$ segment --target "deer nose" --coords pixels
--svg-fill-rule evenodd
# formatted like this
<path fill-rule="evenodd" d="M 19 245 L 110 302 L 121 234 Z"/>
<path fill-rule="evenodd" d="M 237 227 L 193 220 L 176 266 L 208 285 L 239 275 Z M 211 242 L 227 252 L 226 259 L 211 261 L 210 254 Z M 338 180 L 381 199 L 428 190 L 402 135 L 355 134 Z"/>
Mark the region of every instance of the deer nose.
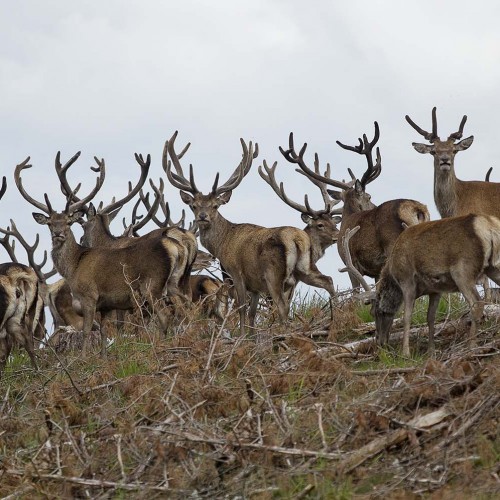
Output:
<path fill-rule="evenodd" d="M 207 220 L 207 213 L 205 212 L 200 212 L 199 217 L 198 215 L 199 220 L 203 221 Z"/>

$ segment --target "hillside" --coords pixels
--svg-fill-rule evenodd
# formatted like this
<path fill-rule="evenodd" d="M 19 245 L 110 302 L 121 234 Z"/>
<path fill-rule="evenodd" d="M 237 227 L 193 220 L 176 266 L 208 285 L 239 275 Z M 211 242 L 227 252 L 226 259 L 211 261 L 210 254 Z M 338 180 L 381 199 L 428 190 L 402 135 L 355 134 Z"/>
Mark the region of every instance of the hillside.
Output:
<path fill-rule="evenodd" d="M 95 353 L 83 359 L 78 350 L 67 349 L 78 344 L 78 333 L 68 333 L 55 345 L 39 350 L 41 370 L 34 373 L 24 352 L 15 355 L 0 381 L 0 495 L 9 498 L 281 498 L 450 498 L 497 498 L 500 494 L 500 332 L 495 314 L 485 318 L 477 347 L 469 349 L 462 341 L 467 328 L 466 307 L 454 294 L 441 302 L 436 359 L 428 359 L 426 346 L 424 303 L 415 311 L 411 359 L 402 359 L 397 333 L 388 349 L 377 350 L 370 339 L 374 329 L 366 309 L 348 296 L 336 307 L 334 327 L 327 329 L 329 312 L 318 299 L 304 299 L 297 305 L 294 320 L 285 327 L 276 324 L 272 312 L 263 311 L 258 338 L 238 339 L 232 315 L 222 326 L 191 310 L 166 339 L 157 337 L 154 326 L 139 318 L 129 318 L 122 332 L 110 343 L 106 360 Z"/>

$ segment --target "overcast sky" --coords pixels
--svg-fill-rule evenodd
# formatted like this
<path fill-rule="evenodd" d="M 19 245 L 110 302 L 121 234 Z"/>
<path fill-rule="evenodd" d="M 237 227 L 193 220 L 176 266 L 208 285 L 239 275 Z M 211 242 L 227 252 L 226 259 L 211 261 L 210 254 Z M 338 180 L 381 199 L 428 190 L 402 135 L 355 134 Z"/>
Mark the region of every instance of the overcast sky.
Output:
<path fill-rule="evenodd" d="M 445 1 L 351 0 L 347 2 L 278 0 L 228 1 L 98 1 L 24 1 L 0 3 L 0 85 L 1 175 L 7 175 L 9 189 L 0 204 L 0 226 L 6 227 L 12 217 L 29 240 L 39 231 L 44 248 L 50 249 L 47 227 L 38 226 L 31 217 L 32 208 L 18 193 L 12 178 L 15 166 L 30 155 L 34 167 L 24 172 L 23 183 L 31 195 L 41 201 L 46 191 L 57 210 L 64 206 L 54 171 L 54 158 L 59 149 L 64 161 L 81 149 L 82 155 L 69 174 L 71 181 L 84 183 L 81 193 L 92 188 L 95 174 L 89 170 L 95 155 L 106 160 L 107 180 L 96 201 L 126 194 L 128 180 L 137 180 L 139 172 L 133 153 L 152 154 L 151 178 L 163 176 L 161 157 L 164 141 L 179 129 L 178 146 L 192 142 L 184 164 L 193 163 L 198 188 L 208 191 L 218 170 L 224 183 L 241 158 L 240 137 L 259 142 L 260 154 L 252 169 L 220 212 L 232 222 L 250 222 L 266 226 L 303 225 L 298 213 L 282 203 L 256 171 L 263 159 L 279 162 L 277 174 L 290 196 L 300 202 L 307 191 L 315 209 L 323 206 L 319 193 L 282 158 L 277 146 L 286 146 L 289 132 L 293 131 L 298 145 L 308 142 L 307 158 L 312 166 L 313 152 L 319 152 L 321 163 L 331 162 L 333 177 L 345 178 L 349 166 L 361 177 L 365 167 L 363 158 L 337 147 L 335 140 L 354 144 L 362 133 L 373 134 L 373 121 L 378 120 L 381 132 L 382 175 L 368 187 L 376 204 L 395 198 L 414 198 L 427 204 L 433 218 L 438 218 L 433 199 L 433 158 L 416 153 L 410 143 L 424 140 L 403 119 L 407 113 L 424 129 L 431 129 L 431 108 L 438 106 L 438 132 L 442 138 L 457 130 L 463 114 L 469 116 L 463 135 L 476 137 L 470 149 L 456 156 L 456 171 L 461 179 L 483 179 L 488 168 L 494 165 L 493 180 L 500 180 L 498 146 L 500 127 L 500 3 L 492 1 Z M 318 265 L 341 289 L 348 287 L 348 277 L 337 272 L 341 265 L 335 246 Z M 165 190 L 175 219 L 184 207 L 177 190 L 168 184 Z M 112 228 L 116 234 L 121 233 L 121 216 Z M 2 248 L 0 257 L 8 260 Z"/>

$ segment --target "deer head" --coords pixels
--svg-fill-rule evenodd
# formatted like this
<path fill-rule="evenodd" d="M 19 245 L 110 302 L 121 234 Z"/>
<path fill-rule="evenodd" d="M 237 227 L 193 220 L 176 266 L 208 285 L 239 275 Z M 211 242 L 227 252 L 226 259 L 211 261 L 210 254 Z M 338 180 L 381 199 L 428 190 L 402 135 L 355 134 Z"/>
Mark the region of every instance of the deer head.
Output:
<path fill-rule="evenodd" d="M 302 221 L 307 225 L 306 230 L 312 238 L 317 238 L 323 250 L 330 246 L 337 241 L 339 232 L 337 225 L 342 219 L 337 215 L 342 213 L 342 209 L 334 208 L 339 202 L 330 198 L 325 182 L 309 177 L 310 181 L 319 188 L 321 193 L 324 204 L 324 208 L 316 210 L 311 207 L 307 193 L 304 197 L 304 203 L 303 205 L 290 199 L 285 192 L 283 182 L 278 183 L 275 176 L 275 172 L 277 167 L 277 161 L 270 168 L 264 159 L 262 166 L 259 166 L 259 175 L 270 185 L 273 190 L 283 202 L 300 213 Z M 293 164 L 304 163 L 305 146 L 301 149 L 300 154 L 297 154 L 294 148 L 292 135 L 289 149 L 285 151 L 282 147 L 280 150 L 287 161 Z M 315 153 L 315 158 L 314 165 L 316 173 L 320 174 L 319 165 L 319 157 Z M 325 175 L 329 175 L 330 167 L 328 163 Z M 298 170 L 301 174 L 306 175 L 302 170 Z"/>
<path fill-rule="evenodd" d="M 105 171 L 104 160 L 95 159 L 98 164 L 97 170 L 99 174 L 94 188 L 86 197 L 75 202 L 71 203 L 73 197 L 69 195 L 64 212 L 56 212 L 52 207 L 48 198 L 47 194 L 44 194 L 45 204 L 41 203 L 30 196 L 25 190 L 22 184 L 21 174 L 22 170 L 33 167 L 29 163 L 30 157 L 16 167 L 14 175 L 16 185 L 20 193 L 30 204 L 43 211 L 43 214 L 34 212 L 33 216 L 36 222 L 43 225 L 48 225 L 50 230 L 54 249 L 60 248 L 68 238 L 70 233 L 73 239 L 70 227 L 74 222 L 80 222 L 85 213 L 84 206 L 91 201 L 100 189 L 104 179 Z M 69 161 L 72 163 L 79 157 L 80 151 Z M 57 153 L 56 162 L 60 156 L 60 152 Z M 80 186 L 78 186 L 73 193 L 77 192 Z"/>
<path fill-rule="evenodd" d="M 376 149 L 376 163 L 374 164 L 372 156 L 372 151 L 379 138 L 379 130 L 378 123 L 375 121 L 375 134 L 372 141 L 368 141 L 366 134 L 363 135 L 363 139 L 359 138 L 359 145 L 354 147 L 345 145 L 337 141 L 342 148 L 353 151 L 366 157 L 367 163 L 367 168 L 361 179 L 357 179 L 349 168 L 348 171 L 352 180 L 348 182 L 335 180 L 330 177 L 330 169 L 328 164 L 324 175 L 320 174 L 317 167 L 314 171 L 308 167 L 303 160 L 304 151 L 308 144 L 304 144 L 299 154 L 295 153 L 293 142 L 293 134 L 290 134 L 290 145 L 289 150 L 285 151 L 281 147 L 280 150 L 285 157 L 299 166 L 301 172 L 311 179 L 313 179 L 334 187 L 341 190 L 326 189 L 328 193 L 334 200 L 341 200 L 344 202 L 343 217 L 355 212 L 372 209 L 376 206 L 371 202 L 371 197 L 366 191 L 366 186 L 380 175 L 381 171 L 381 158 L 379 148 Z"/>
<path fill-rule="evenodd" d="M 190 207 L 194 214 L 196 223 L 201 231 L 210 227 L 213 222 L 217 219 L 219 207 L 230 200 L 233 191 L 248 173 L 251 167 L 253 159 L 258 156 L 258 145 L 253 146 L 251 141 L 248 146 L 244 140 L 240 139 L 243 151 L 243 157 L 240 163 L 228 180 L 223 185 L 219 186 L 219 173 L 217 173 L 210 193 L 206 195 L 200 192 L 195 183 L 192 164 L 190 167 L 189 180 L 184 175 L 180 160 L 191 144 L 189 142 L 178 156 L 175 151 L 175 141 L 178 134 L 177 130 L 170 139 L 166 141 L 163 153 L 163 167 L 171 184 L 179 189 L 182 201 Z M 173 163 L 176 173 L 172 172 L 171 167 Z M 171 162 L 167 160 L 167 154 L 171 157 Z"/>
<path fill-rule="evenodd" d="M 454 172 L 454 159 L 457 152 L 469 149 L 474 139 L 473 135 L 456 143 L 463 136 L 463 129 L 467 119 L 467 115 L 464 115 L 460 124 L 458 131 L 453 133 L 444 141 L 440 139 L 437 133 L 437 129 L 436 106 L 432 110 L 432 132 L 427 132 L 414 123 L 412 119 L 407 115 L 405 117 L 408 123 L 422 136 L 432 144 L 412 143 L 416 151 L 422 154 L 431 154 L 434 158 L 434 165 L 435 171 L 443 173 Z"/>

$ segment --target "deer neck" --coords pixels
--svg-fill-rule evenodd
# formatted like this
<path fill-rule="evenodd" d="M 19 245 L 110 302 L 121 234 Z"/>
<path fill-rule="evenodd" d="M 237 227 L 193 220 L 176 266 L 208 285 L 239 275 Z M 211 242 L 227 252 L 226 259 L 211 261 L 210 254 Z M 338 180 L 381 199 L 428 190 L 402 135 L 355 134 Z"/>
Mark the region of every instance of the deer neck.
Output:
<path fill-rule="evenodd" d="M 225 248 L 227 248 L 227 241 L 231 232 L 235 225 L 226 219 L 217 212 L 216 216 L 209 225 L 205 226 L 199 225 L 200 240 L 202 244 L 211 254 L 220 259 L 221 254 L 223 254 Z"/>
<path fill-rule="evenodd" d="M 54 245 L 51 253 L 54 265 L 61 276 L 70 281 L 78 266 L 81 257 L 85 250 L 84 248 L 79 245 L 76 241 L 72 231 L 69 232 L 64 242 Z"/>
<path fill-rule="evenodd" d="M 88 236 L 89 246 L 94 247 L 107 246 L 111 242 L 117 239 L 116 237 L 111 234 L 109 227 L 105 222 L 103 216 L 96 216 L 97 218 L 96 222 L 92 228 L 89 232 Z"/>
<path fill-rule="evenodd" d="M 453 165 L 451 165 L 450 171 L 443 171 L 437 166 L 435 167 L 434 178 L 434 197 L 436 206 L 442 218 L 451 217 L 455 215 L 457 211 L 457 187 L 458 181 L 455 174 Z"/>
<path fill-rule="evenodd" d="M 328 243 L 322 240 L 316 232 L 311 227 L 307 226 L 303 230 L 308 234 L 311 244 L 311 259 L 315 264 L 319 259 L 323 257 L 327 248 L 334 243 Z"/>

